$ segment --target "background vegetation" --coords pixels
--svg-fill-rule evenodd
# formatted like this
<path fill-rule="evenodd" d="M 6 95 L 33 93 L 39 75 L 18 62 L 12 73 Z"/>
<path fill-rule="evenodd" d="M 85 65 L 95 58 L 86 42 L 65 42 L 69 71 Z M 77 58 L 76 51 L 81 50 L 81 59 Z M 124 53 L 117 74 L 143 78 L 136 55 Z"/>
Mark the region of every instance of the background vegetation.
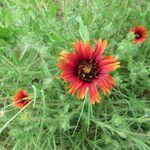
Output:
<path fill-rule="evenodd" d="M 150 39 L 141 44 L 132 44 L 133 35 L 129 30 L 136 25 L 142 25 L 147 28 L 150 36 L 150 0 L 0 0 L 0 96 L 0 150 L 150 150 L 150 82 L 149 78 L 150 68 Z M 67 93 L 66 86 L 61 80 L 55 77 L 59 75 L 59 71 L 56 67 L 58 57 L 61 50 L 66 49 L 72 52 L 72 44 L 76 39 L 84 40 L 89 37 L 92 46 L 100 38 L 108 40 L 109 44 L 105 52 L 105 54 L 118 56 L 121 66 L 116 72 L 112 74 L 117 81 L 117 85 L 107 97 L 102 95 L 102 102 L 93 106 L 89 104 L 88 98 L 84 101 L 77 100 L 75 96 L 72 96 Z M 12 105 L 12 98 L 16 90 L 22 88 L 26 90 L 32 95 L 32 102 L 29 106 L 19 110 Z"/>

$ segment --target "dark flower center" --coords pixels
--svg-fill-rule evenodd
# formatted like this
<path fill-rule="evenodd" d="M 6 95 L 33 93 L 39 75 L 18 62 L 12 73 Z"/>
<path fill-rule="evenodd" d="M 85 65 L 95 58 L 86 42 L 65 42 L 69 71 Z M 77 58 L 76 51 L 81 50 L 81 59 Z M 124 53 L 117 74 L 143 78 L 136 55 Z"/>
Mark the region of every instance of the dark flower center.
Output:
<path fill-rule="evenodd" d="M 98 66 L 96 62 L 92 60 L 87 60 L 85 61 L 81 61 L 78 66 L 77 70 L 77 74 L 80 79 L 85 81 L 89 82 L 96 78 L 96 77 L 99 73 L 99 71 Z"/>
<path fill-rule="evenodd" d="M 140 32 L 136 32 L 135 34 L 135 38 L 138 39 L 140 39 L 142 37 L 142 33 Z"/>

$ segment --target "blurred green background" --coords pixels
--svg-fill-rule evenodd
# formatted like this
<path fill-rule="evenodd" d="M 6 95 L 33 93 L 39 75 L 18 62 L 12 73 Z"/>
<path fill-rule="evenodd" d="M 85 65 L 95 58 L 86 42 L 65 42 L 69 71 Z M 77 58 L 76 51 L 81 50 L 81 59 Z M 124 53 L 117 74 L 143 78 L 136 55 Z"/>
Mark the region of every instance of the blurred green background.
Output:
<path fill-rule="evenodd" d="M 133 35 L 129 30 L 136 25 L 143 25 L 148 31 L 150 35 L 150 0 L 0 0 L 0 129 L 0 150 L 150 150 L 150 59 L 150 41 L 149 37 L 143 44 L 132 44 Z M 92 46 L 100 38 L 108 40 L 108 46 L 104 53 L 108 55 L 116 55 L 121 63 L 121 67 L 111 75 L 117 80 L 117 86 L 113 89 L 111 94 L 106 96 L 102 95 L 102 102 L 93 106 L 90 105 L 88 101 L 78 101 L 75 96 L 69 95 L 62 80 L 55 78 L 59 75 L 59 71 L 56 66 L 60 51 L 64 49 L 72 51 L 72 43 L 77 40 L 85 40 L 89 38 Z M 12 97 L 20 87 L 26 90 L 34 97 L 30 106 L 19 110 L 12 105 Z"/>

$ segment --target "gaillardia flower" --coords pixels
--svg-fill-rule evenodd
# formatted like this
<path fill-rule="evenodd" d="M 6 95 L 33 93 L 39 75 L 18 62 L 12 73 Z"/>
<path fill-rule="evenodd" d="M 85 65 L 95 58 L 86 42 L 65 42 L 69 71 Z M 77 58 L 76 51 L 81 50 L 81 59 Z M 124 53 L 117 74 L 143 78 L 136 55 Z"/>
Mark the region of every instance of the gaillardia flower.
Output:
<path fill-rule="evenodd" d="M 134 27 L 130 30 L 134 33 L 135 37 L 133 40 L 133 43 L 140 43 L 144 42 L 147 38 L 147 30 L 142 26 L 136 26 Z"/>
<path fill-rule="evenodd" d="M 21 109 L 22 108 L 30 102 L 31 98 L 27 97 L 30 95 L 24 90 L 20 89 L 21 90 L 18 90 L 13 98 L 13 103 L 17 108 Z"/>
<path fill-rule="evenodd" d="M 98 92 L 97 86 L 99 86 L 104 94 L 109 93 L 113 86 L 116 84 L 115 81 L 108 73 L 115 70 L 119 67 L 119 62 L 117 62 L 117 59 L 113 56 L 102 56 L 102 54 L 107 45 L 107 41 L 105 39 L 104 41 L 100 40 L 97 43 L 95 48 L 92 48 L 88 42 L 82 43 L 84 42 L 78 41 L 74 43 L 74 47 L 75 53 L 67 52 L 68 51 L 63 51 L 60 53 L 60 57 L 59 61 L 57 65 L 62 72 L 60 76 L 64 81 L 65 82 L 70 82 L 70 85 L 68 86 L 69 92 L 70 93 L 72 94 L 77 93 L 77 97 L 78 99 L 82 99 L 85 97 L 86 91 L 90 93 L 90 99 L 92 104 L 99 103 L 101 98 Z"/>

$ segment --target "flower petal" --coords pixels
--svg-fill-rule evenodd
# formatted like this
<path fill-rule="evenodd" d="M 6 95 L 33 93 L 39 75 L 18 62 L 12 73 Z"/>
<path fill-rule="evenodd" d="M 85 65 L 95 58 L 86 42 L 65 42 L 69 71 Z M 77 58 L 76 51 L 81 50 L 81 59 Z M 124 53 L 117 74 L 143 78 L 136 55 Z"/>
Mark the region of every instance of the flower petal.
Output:
<path fill-rule="evenodd" d="M 83 99 L 85 96 L 86 91 L 88 87 L 88 85 L 86 84 L 82 84 L 82 87 L 81 85 L 77 92 L 77 98 L 79 99 Z"/>
<path fill-rule="evenodd" d="M 91 58 L 93 50 L 92 49 L 89 42 L 86 42 L 84 43 L 80 41 L 76 41 L 74 44 L 74 48 L 76 52 L 76 53 L 80 59 L 83 58 L 81 59 Z"/>
<path fill-rule="evenodd" d="M 30 96 L 29 95 L 25 90 L 19 89 L 21 90 L 18 90 L 13 98 L 13 102 L 14 106 L 15 106 L 20 109 L 22 108 L 27 104 L 28 104 L 31 99 L 26 97 Z"/>
<path fill-rule="evenodd" d="M 116 57 L 112 56 L 107 56 L 103 58 L 99 64 L 100 69 L 100 73 L 104 74 L 102 73 L 108 73 L 108 72 L 116 70 L 119 66 L 120 68 L 120 62 L 118 62 Z"/>
<path fill-rule="evenodd" d="M 75 93 L 78 88 L 82 85 L 82 81 L 75 81 L 77 82 L 72 82 L 67 88 L 69 89 L 68 93 L 73 94 Z"/>
<path fill-rule="evenodd" d="M 94 54 L 93 52 L 93 57 L 97 59 L 98 58 L 101 56 L 107 46 L 107 40 L 103 40 L 102 42 L 101 38 L 97 43 L 95 49 Z"/>
<path fill-rule="evenodd" d="M 74 75 L 73 75 L 72 71 L 67 71 L 69 72 L 62 72 L 60 76 L 58 77 L 61 78 L 65 81 L 63 82 L 74 81 L 75 82 L 78 78 Z"/>
<path fill-rule="evenodd" d="M 99 103 L 100 103 L 101 98 L 98 92 L 96 85 L 92 84 L 89 88 L 89 92 L 91 101 L 92 104 Z"/>
<path fill-rule="evenodd" d="M 76 59 L 78 59 L 76 55 L 71 53 L 67 53 L 63 51 L 60 53 L 60 55 L 59 59 L 58 64 L 55 65 L 60 69 L 63 70 L 71 69 L 71 68 L 76 66 L 76 62 L 79 61 Z"/>
<path fill-rule="evenodd" d="M 63 49 L 60 53 L 60 55 L 59 59 L 62 60 L 66 60 L 69 53 L 70 52 L 68 52 L 64 50 Z"/>
<path fill-rule="evenodd" d="M 116 85 L 116 81 L 109 75 L 108 74 L 104 74 L 103 76 L 102 74 L 100 78 L 99 76 L 99 80 L 98 78 L 97 83 L 100 87 L 102 91 L 105 95 L 108 93 L 110 93 L 110 91 L 112 88 L 112 87 Z"/>

